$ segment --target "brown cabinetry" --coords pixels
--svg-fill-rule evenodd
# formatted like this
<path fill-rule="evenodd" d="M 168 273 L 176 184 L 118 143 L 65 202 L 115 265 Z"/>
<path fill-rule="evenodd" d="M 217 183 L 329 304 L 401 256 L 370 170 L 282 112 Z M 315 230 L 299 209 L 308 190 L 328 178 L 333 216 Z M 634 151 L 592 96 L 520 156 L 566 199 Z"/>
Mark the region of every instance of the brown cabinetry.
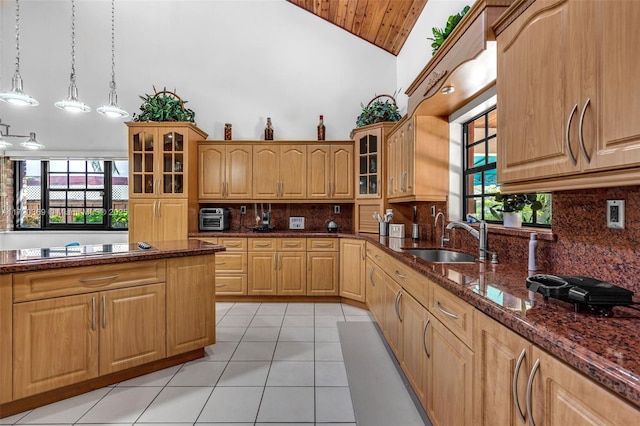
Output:
<path fill-rule="evenodd" d="M 340 239 L 340 296 L 358 301 L 365 302 L 366 285 L 365 240 L 349 239 Z"/>
<path fill-rule="evenodd" d="M 309 238 L 307 241 L 307 275 L 306 279 L 307 287 L 307 295 L 312 296 L 339 296 L 339 243 L 337 238 Z"/>
<path fill-rule="evenodd" d="M 253 145 L 253 199 L 305 199 L 307 192 L 306 175 L 307 145 L 298 145 L 282 144 L 278 145 Z"/>
<path fill-rule="evenodd" d="M 614 186 L 623 181 L 627 184 L 639 184 L 640 178 L 637 168 L 640 163 L 640 125 L 634 114 L 640 83 L 634 74 L 640 65 L 640 56 L 627 54 L 640 40 L 634 28 L 640 16 L 640 4 L 632 2 L 558 0 L 535 2 L 526 9 L 522 6 L 513 10 L 498 27 L 498 112 L 499 134 L 498 179 L 508 191 L 542 191 Z"/>
<path fill-rule="evenodd" d="M 249 240 L 249 282 L 248 295 L 307 295 L 306 281 L 307 263 L 306 242 L 304 238 L 255 238 Z"/>
<path fill-rule="evenodd" d="M 375 320 L 380 324 L 382 324 L 384 320 L 384 309 L 383 305 L 384 301 L 384 280 L 386 279 L 386 275 L 381 267 L 368 257 L 367 258 L 366 263 L 367 277 L 366 302 Z"/>
<path fill-rule="evenodd" d="M 449 123 L 441 117 L 425 116 L 406 117 L 391 130 L 387 138 L 387 195 L 389 202 L 424 201 L 445 201 L 448 193 L 449 169 Z"/>
<path fill-rule="evenodd" d="M 198 147 L 198 197 L 200 202 L 217 201 L 222 199 L 235 200 L 250 200 L 253 196 L 252 183 L 252 160 L 253 150 L 252 145 L 226 144 L 201 142 Z"/>
<path fill-rule="evenodd" d="M 309 145 L 307 153 L 307 198 L 312 200 L 317 199 L 323 200 L 340 199 L 352 200 L 354 198 L 353 167 L 353 145 L 349 144 L 326 145 Z"/>
<path fill-rule="evenodd" d="M 129 241 L 154 241 L 186 238 L 190 224 L 194 231 L 197 227 L 197 177 L 196 173 L 197 155 L 196 140 L 205 139 L 207 135 L 191 123 L 143 123 L 129 122 L 128 126 L 129 142 L 129 196 L 130 200 L 129 217 Z M 156 225 L 151 222 L 167 220 L 164 224 Z"/>

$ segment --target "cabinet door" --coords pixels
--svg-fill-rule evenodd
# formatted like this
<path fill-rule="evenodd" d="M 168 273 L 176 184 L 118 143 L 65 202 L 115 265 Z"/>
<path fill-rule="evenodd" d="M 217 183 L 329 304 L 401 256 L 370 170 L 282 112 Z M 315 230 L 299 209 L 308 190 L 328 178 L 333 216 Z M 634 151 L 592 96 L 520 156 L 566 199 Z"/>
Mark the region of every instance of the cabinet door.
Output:
<path fill-rule="evenodd" d="M 272 252 L 249 252 L 249 269 L 248 273 L 249 282 L 248 295 L 277 295 L 277 290 L 276 285 L 277 281 L 276 260 L 277 254 Z"/>
<path fill-rule="evenodd" d="M 215 264 L 214 255 L 167 259 L 166 301 L 167 311 L 167 356 L 175 355 L 204 347 L 211 344 L 215 343 Z"/>
<path fill-rule="evenodd" d="M 532 359 L 539 362 L 539 366 L 535 371 L 531 395 L 533 407 L 533 416 L 529 424 L 560 425 L 630 425 L 638 423 L 638 409 L 555 358 L 534 346 Z"/>
<path fill-rule="evenodd" d="M 335 252 L 309 252 L 307 262 L 307 296 L 337 296 L 339 293 L 339 253 Z"/>
<path fill-rule="evenodd" d="M 17 399 L 36 394 L 93 378 L 98 376 L 98 307 L 97 293 L 72 296 L 15 304 L 13 308 L 14 363 L 13 368 L 13 398 Z"/>
<path fill-rule="evenodd" d="M 307 262 L 306 252 L 280 252 L 277 258 L 277 295 L 306 295 L 307 288 L 306 284 Z"/>
<path fill-rule="evenodd" d="M 279 170 L 279 198 L 292 199 L 305 199 L 307 192 L 306 158 L 307 152 L 307 147 L 303 145 L 280 145 Z"/>
<path fill-rule="evenodd" d="M 332 175 L 331 180 L 331 198 L 336 199 L 354 199 L 354 168 L 353 145 L 337 145 L 331 148 Z"/>
<path fill-rule="evenodd" d="M 382 134 L 381 128 L 363 134 L 355 141 L 356 159 L 356 199 L 380 198 L 380 187 L 382 172 L 382 145 L 383 141 Z"/>
<path fill-rule="evenodd" d="M 494 320 L 483 315 L 476 311 L 477 325 L 476 329 L 475 350 L 477 361 L 475 372 L 475 401 L 478 405 L 476 411 L 477 419 L 473 424 L 484 425 L 523 425 L 529 421 L 526 409 L 526 385 L 531 366 L 532 348 L 530 343 Z M 515 399 L 513 386 L 514 376 L 516 380 Z"/>
<path fill-rule="evenodd" d="M 129 130 L 129 197 L 157 197 L 159 193 L 158 184 L 158 180 L 156 176 L 156 162 L 155 147 L 157 144 L 158 133 L 156 128 L 140 127 L 130 127 Z"/>
<path fill-rule="evenodd" d="M 198 193 L 200 199 L 220 199 L 224 197 L 224 193 L 226 177 L 226 146 L 217 144 L 215 145 L 200 145 L 198 148 Z"/>
<path fill-rule="evenodd" d="M 386 144 L 387 172 L 387 194 L 390 198 L 399 192 L 398 191 L 399 179 L 398 179 L 400 164 L 399 166 L 400 156 L 398 149 L 399 145 L 398 141 L 399 137 L 399 131 L 397 130 L 388 135 Z"/>
<path fill-rule="evenodd" d="M 429 354 L 427 365 L 426 411 L 434 426 L 443 425 L 473 425 L 473 372 L 474 354 L 468 347 L 435 318 L 432 316 L 428 327 L 427 346 Z"/>
<path fill-rule="evenodd" d="M 251 199 L 253 195 L 252 184 L 252 146 L 232 145 L 228 145 L 226 149 L 226 180 L 225 197 L 229 199 Z"/>
<path fill-rule="evenodd" d="M 175 128 L 164 128 L 162 127 L 158 129 L 159 137 L 159 141 L 157 153 L 158 162 L 157 167 L 160 190 L 159 195 L 163 197 L 185 197 L 188 193 L 188 153 L 188 145 L 189 129 L 177 127 Z"/>
<path fill-rule="evenodd" d="M 376 321 L 381 325 L 384 323 L 384 286 L 385 274 L 379 266 L 369 259 L 366 260 L 367 279 L 366 299 L 367 304 Z"/>
<path fill-rule="evenodd" d="M 312 199 L 325 199 L 329 198 L 329 188 L 331 169 L 330 145 L 312 145 L 308 147 L 307 158 L 307 198 Z"/>
<path fill-rule="evenodd" d="M 580 49 L 570 45 L 572 35 L 583 37 L 585 32 L 578 29 L 569 30 L 573 19 L 570 0 L 536 1 L 507 28 L 498 37 L 497 69 L 498 121 L 500 128 L 498 162 L 498 179 L 502 184 L 521 180 L 578 173 L 581 165 L 572 163 L 571 155 L 579 158 L 576 123 L 579 118 L 578 103 L 580 84 Z M 567 125 L 570 131 L 567 138 Z"/>
<path fill-rule="evenodd" d="M 277 146 L 269 146 L 253 145 L 253 198 L 262 199 L 274 199 L 278 197 L 278 183 L 279 176 L 278 172 L 279 166 L 279 150 Z"/>
<path fill-rule="evenodd" d="M 188 233 L 188 208 L 186 199 L 161 199 L 156 201 L 158 202 L 158 209 L 157 230 L 155 238 L 152 240 L 158 241 L 181 240 L 186 238 Z M 150 218 L 149 220 L 154 220 Z"/>
<path fill-rule="evenodd" d="M 584 18 L 580 28 L 595 28 L 590 32 L 579 31 L 581 40 L 589 36 L 593 42 L 589 46 L 597 52 L 587 56 L 587 65 L 598 78 L 586 80 L 591 85 L 581 100 L 581 108 L 590 98 L 590 104 L 586 106 L 583 137 L 591 159 L 584 167 L 588 170 L 607 169 L 640 165 L 640 120 L 636 119 L 639 106 L 640 81 L 637 77 L 637 71 L 640 67 L 640 55 L 628 53 L 637 51 L 640 35 L 636 28 L 640 19 L 640 4 L 636 1 L 618 1 L 612 2 L 600 1 L 598 2 L 576 2 Z"/>
<path fill-rule="evenodd" d="M 129 228 L 128 232 L 129 242 L 148 241 L 155 241 L 156 237 L 157 215 L 158 201 L 154 199 L 129 199 Z"/>
<path fill-rule="evenodd" d="M 403 293 L 401 302 L 402 324 L 402 359 L 400 363 L 420 402 L 425 406 L 426 404 L 426 383 L 425 385 L 427 362 L 425 338 L 427 322 L 427 310 L 419 303 L 407 293 Z"/>
<path fill-rule="evenodd" d="M 99 317 L 100 329 L 100 375 L 106 374 L 154 361 L 165 357 L 166 347 L 165 283 L 156 284 L 117 290 L 107 291 L 100 293 L 100 313 Z"/>
<path fill-rule="evenodd" d="M 340 253 L 341 257 L 340 268 L 340 296 L 363 302 L 365 302 L 366 281 L 365 258 L 365 241 L 360 240 L 340 239 Z"/>
<path fill-rule="evenodd" d="M 386 278 L 384 288 L 384 318 L 382 330 L 387 339 L 389 345 L 398 359 L 402 359 L 402 355 L 401 351 L 402 347 L 402 314 L 400 311 L 400 299 L 402 296 L 402 289 L 396 282 L 389 278 Z"/>
<path fill-rule="evenodd" d="M 405 195 L 415 195 L 415 176 L 416 172 L 415 167 L 415 119 L 410 119 L 406 123 L 402 132 L 401 147 L 401 172 L 400 177 L 401 192 Z"/>

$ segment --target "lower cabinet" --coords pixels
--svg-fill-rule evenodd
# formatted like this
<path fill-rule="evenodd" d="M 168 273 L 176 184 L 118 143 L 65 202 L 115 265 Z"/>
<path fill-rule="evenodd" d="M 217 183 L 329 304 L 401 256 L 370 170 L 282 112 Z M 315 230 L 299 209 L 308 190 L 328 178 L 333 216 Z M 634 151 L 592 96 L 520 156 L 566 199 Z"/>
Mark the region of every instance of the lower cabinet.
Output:
<path fill-rule="evenodd" d="M 14 389 L 13 398 L 17 399 L 139 365 L 165 357 L 165 283 L 19 303 L 14 305 Z"/>
<path fill-rule="evenodd" d="M 307 264 L 307 257 L 306 252 L 282 252 L 277 254 L 276 262 L 277 276 L 277 295 L 305 296 L 307 292 L 306 284 Z"/>
<path fill-rule="evenodd" d="M 402 289 L 396 282 L 387 276 L 384 281 L 383 306 L 384 313 L 383 318 L 382 329 L 389 345 L 400 361 L 402 358 L 402 319 L 400 309 L 400 300 L 403 294 Z"/>
<path fill-rule="evenodd" d="M 365 256 L 365 241 L 354 239 L 340 239 L 340 296 L 362 302 L 365 302 L 366 279 Z"/>
<path fill-rule="evenodd" d="M 400 310 L 402 317 L 402 358 L 400 363 L 420 402 L 425 406 L 426 402 L 426 395 L 427 365 L 428 359 L 426 345 L 426 333 L 428 324 L 429 315 L 426 308 L 425 308 L 407 293 L 403 293 L 400 302 Z"/>
<path fill-rule="evenodd" d="M 380 266 L 367 257 L 366 263 L 367 277 L 366 303 L 375 320 L 380 324 L 382 324 L 384 319 L 384 286 L 385 274 Z"/>
<path fill-rule="evenodd" d="M 249 240 L 248 267 L 249 278 L 248 295 L 271 295 L 305 296 L 307 292 L 307 265 L 306 238 L 258 238 Z"/>
<path fill-rule="evenodd" d="M 146 199 L 129 199 L 129 242 L 181 240 L 186 238 L 188 230 L 188 199 Z"/>
<path fill-rule="evenodd" d="M 313 251 L 307 253 L 307 296 L 339 296 L 339 258 L 340 256 L 338 251 L 330 252 Z"/>

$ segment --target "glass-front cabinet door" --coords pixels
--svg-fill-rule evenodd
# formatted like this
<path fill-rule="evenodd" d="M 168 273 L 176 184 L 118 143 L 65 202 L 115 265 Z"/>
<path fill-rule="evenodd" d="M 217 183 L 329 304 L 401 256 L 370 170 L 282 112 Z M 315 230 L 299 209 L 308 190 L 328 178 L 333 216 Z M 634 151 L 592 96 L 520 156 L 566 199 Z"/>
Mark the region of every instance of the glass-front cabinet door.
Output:
<path fill-rule="evenodd" d="M 156 133 L 155 129 L 141 129 L 132 133 L 130 140 L 130 147 L 131 151 L 130 156 L 131 161 L 130 168 L 131 171 L 130 196 L 140 196 L 145 195 L 154 196 L 157 189 L 157 184 L 154 174 L 155 170 L 154 163 L 155 158 L 154 153 L 155 137 Z"/>
<path fill-rule="evenodd" d="M 163 195 L 172 194 L 184 194 L 185 190 L 184 186 L 185 182 L 184 176 L 185 170 L 185 135 L 173 129 L 161 129 L 162 147 L 162 165 L 161 188 Z"/>
<path fill-rule="evenodd" d="M 379 197 L 380 171 L 380 164 L 379 149 L 380 145 L 379 136 L 372 134 L 364 134 L 358 141 L 358 198 Z"/>

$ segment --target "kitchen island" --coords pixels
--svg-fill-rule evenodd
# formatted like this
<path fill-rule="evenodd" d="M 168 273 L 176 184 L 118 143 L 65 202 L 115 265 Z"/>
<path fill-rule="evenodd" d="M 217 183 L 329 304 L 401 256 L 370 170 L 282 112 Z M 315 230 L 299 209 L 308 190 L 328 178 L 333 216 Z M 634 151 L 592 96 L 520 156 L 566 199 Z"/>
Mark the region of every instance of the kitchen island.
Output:
<path fill-rule="evenodd" d="M 215 252 L 224 251 L 224 247 L 195 240 L 152 242 L 147 250 L 135 244 L 113 244 L 0 251 L 0 418 L 114 383 L 204 356 L 204 347 L 215 343 Z"/>

